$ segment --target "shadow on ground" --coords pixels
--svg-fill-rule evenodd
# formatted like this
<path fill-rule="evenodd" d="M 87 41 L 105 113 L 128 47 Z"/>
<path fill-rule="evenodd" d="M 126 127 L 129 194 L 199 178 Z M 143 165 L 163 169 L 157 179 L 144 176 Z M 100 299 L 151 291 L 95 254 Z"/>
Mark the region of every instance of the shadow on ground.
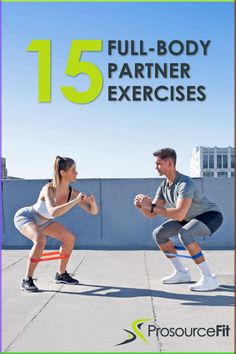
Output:
<path fill-rule="evenodd" d="M 234 287 L 229 285 L 221 285 L 219 289 L 217 289 L 217 293 L 214 297 L 214 291 L 205 293 L 194 293 L 190 292 L 189 294 L 177 293 L 169 291 L 156 290 L 146 289 L 130 288 L 126 287 L 117 287 L 105 285 L 87 284 L 80 284 L 77 286 L 73 286 L 73 290 L 74 289 L 79 287 L 79 291 L 49 290 L 42 290 L 39 292 L 57 292 L 61 294 L 71 295 L 88 296 L 98 297 L 121 298 L 147 297 L 160 298 L 166 298 L 166 299 L 182 301 L 181 305 L 198 306 L 234 306 L 234 297 L 232 296 L 222 295 L 218 293 L 223 292 L 234 292 Z M 93 289 L 87 289 L 83 291 L 83 287 L 90 287 Z"/>

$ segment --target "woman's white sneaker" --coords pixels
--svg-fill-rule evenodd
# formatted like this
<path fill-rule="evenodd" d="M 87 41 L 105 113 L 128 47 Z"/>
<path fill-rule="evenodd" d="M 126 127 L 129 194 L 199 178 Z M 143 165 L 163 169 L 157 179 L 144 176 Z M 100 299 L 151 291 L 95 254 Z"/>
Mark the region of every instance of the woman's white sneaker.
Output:
<path fill-rule="evenodd" d="M 217 278 L 213 275 L 211 276 L 205 276 L 201 278 L 198 282 L 190 286 L 189 287 L 190 290 L 195 291 L 208 291 L 215 290 L 219 288 L 220 284 Z"/>
<path fill-rule="evenodd" d="M 190 282 L 191 280 L 191 278 L 188 269 L 186 269 L 185 272 L 181 272 L 177 271 L 172 274 L 171 275 L 166 277 L 162 279 L 161 278 L 162 283 L 167 284 L 174 284 Z"/>

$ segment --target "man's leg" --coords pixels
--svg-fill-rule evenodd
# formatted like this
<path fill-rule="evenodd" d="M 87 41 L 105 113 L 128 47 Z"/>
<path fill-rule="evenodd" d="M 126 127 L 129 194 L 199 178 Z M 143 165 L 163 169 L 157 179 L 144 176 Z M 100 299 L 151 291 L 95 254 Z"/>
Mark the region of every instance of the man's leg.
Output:
<path fill-rule="evenodd" d="M 199 270 L 201 277 L 199 281 L 195 284 L 191 285 L 189 288 L 190 290 L 201 291 L 215 290 L 220 286 L 218 281 L 211 272 L 208 266 L 202 253 L 201 248 L 194 240 L 198 237 L 209 236 L 211 233 L 210 229 L 202 222 L 196 219 L 193 219 L 187 224 L 179 230 L 179 238 L 186 248 L 193 259 Z"/>
<path fill-rule="evenodd" d="M 175 220 L 169 220 L 164 223 L 153 231 L 153 235 L 154 239 L 159 247 L 164 253 L 168 253 L 175 254 L 177 253 L 175 247 L 173 243 L 169 238 L 173 236 L 177 236 L 178 232 L 182 228 L 182 224 Z M 162 279 L 162 282 L 166 284 L 172 284 L 177 283 L 188 282 L 191 280 L 189 275 L 188 270 L 186 270 L 178 257 L 168 255 L 167 257 L 171 263 L 174 269 L 174 273 L 169 276 Z"/>

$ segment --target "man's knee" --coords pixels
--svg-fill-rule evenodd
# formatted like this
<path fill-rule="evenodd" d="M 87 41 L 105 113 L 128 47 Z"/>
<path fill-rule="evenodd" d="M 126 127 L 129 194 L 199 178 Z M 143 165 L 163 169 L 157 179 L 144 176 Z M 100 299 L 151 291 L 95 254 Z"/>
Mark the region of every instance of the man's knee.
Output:
<path fill-rule="evenodd" d="M 168 242 L 169 238 L 164 229 L 162 225 L 161 225 L 153 231 L 153 237 L 155 241 L 158 245 L 163 244 L 167 242 Z"/>
<path fill-rule="evenodd" d="M 179 231 L 178 235 L 179 239 L 185 247 L 193 243 L 194 241 L 194 239 L 192 235 L 191 236 L 191 231 L 189 230 L 187 230 L 183 228 Z"/>

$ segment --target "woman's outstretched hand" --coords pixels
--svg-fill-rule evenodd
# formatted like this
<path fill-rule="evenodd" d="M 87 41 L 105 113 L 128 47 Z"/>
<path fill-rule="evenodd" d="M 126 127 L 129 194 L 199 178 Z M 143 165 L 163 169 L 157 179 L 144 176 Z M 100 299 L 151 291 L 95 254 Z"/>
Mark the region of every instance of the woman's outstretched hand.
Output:
<path fill-rule="evenodd" d="M 81 193 L 80 192 L 76 198 L 78 204 L 83 201 L 86 201 L 87 196 L 85 194 Z"/>
<path fill-rule="evenodd" d="M 86 204 L 92 205 L 96 203 L 95 198 L 93 194 L 89 195 L 86 195 L 82 193 L 79 193 L 79 194 L 76 199 L 77 199 L 77 203 L 79 204 L 81 202 L 88 203 Z"/>

